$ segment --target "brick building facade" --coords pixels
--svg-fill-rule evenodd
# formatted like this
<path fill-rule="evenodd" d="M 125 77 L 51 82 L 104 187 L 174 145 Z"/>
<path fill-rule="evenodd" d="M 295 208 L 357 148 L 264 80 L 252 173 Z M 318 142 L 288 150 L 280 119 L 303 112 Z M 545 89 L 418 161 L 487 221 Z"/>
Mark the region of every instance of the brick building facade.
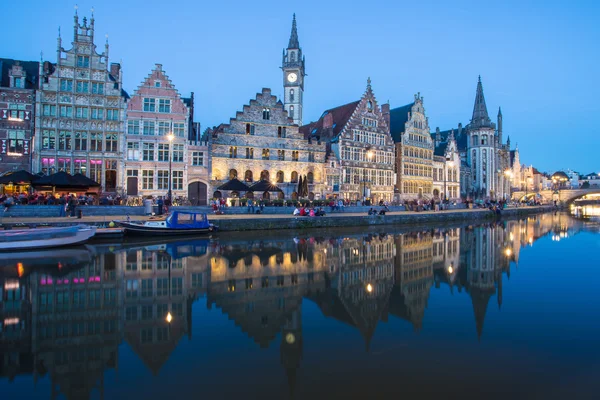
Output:
<path fill-rule="evenodd" d="M 327 175 L 323 195 L 328 198 L 342 198 L 350 200 L 363 200 L 367 198 L 375 202 L 393 200 L 395 178 L 394 169 L 394 144 L 389 129 L 388 123 L 374 96 L 369 78 L 365 92 L 360 100 L 324 111 L 319 120 L 301 127 L 301 132 L 309 139 L 327 142 L 328 155 Z"/>
<path fill-rule="evenodd" d="M 0 59 L 0 166 L 0 174 L 18 170 L 31 170 L 31 159 L 32 141 L 34 134 L 35 98 L 35 92 L 38 82 L 39 66 L 38 62 L 21 61 L 9 59 Z"/>
<path fill-rule="evenodd" d="M 190 182 L 203 180 L 205 184 L 208 175 L 205 165 L 198 165 L 200 149 L 191 150 L 190 145 L 198 146 L 197 142 L 189 140 L 198 136 L 193 121 L 193 107 L 194 99 L 193 92 L 189 98 L 182 98 L 160 64 L 156 66 L 137 89 L 127 104 L 127 123 L 125 168 L 127 179 L 127 195 L 158 195 L 167 196 L 171 184 L 173 198 L 187 196 Z M 206 188 L 202 197 L 206 199 Z"/>

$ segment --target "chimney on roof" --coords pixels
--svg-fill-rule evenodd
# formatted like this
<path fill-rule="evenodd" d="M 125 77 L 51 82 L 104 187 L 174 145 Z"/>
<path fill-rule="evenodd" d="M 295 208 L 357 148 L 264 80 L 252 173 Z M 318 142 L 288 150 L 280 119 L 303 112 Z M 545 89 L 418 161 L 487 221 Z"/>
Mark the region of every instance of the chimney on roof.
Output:
<path fill-rule="evenodd" d="M 390 106 L 389 102 L 381 105 L 381 110 L 382 114 L 385 119 L 388 129 L 390 126 Z"/>
<path fill-rule="evenodd" d="M 331 128 L 333 125 L 333 117 L 332 113 L 328 113 L 324 116 L 323 121 L 323 127 L 324 129 Z"/>

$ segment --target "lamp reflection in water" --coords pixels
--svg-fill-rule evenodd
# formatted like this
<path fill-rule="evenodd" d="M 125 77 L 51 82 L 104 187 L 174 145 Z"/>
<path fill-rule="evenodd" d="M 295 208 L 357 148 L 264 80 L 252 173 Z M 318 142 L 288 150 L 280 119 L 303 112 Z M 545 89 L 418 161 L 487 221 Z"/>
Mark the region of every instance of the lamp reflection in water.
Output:
<path fill-rule="evenodd" d="M 373 287 L 370 283 L 366 285 L 366 290 L 368 293 L 372 293 L 373 291 Z"/>
<path fill-rule="evenodd" d="M 166 318 L 165 317 L 166 322 L 170 324 L 172 322 L 173 318 L 172 314 L 169 312 L 168 311 Z"/>
<path fill-rule="evenodd" d="M 506 248 L 505 250 L 505 254 L 508 258 L 509 257 L 512 255 L 512 250 L 510 248 Z"/>
<path fill-rule="evenodd" d="M 452 274 L 454 271 L 453 263 L 450 263 L 452 264 L 448 266 L 447 270 L 449 274 Z"/>

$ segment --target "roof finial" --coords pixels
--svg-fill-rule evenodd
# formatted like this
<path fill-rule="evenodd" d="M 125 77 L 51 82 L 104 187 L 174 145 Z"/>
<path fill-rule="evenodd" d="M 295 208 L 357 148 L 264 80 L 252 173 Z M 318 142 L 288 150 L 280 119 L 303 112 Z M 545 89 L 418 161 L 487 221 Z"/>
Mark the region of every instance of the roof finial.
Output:
<path fill-rule="evenodd" d="M 60 40 L 61 36 L 61 28 L 59 25 L 58 30 L 58 37 Z"/>
<path fill-rule="evenodd" d="M 288 47 L 288 49 L 298 49 L 300 48 L 299 43 L 297 31 L 297 27 L 295 13 L 293 15 L 292 28 L 289 42 Z"/>
<path fill-rule="evenodd" d="M 91 12 L 91 17 L 93 20 L 94 16 L 94 12 L 95 10 L 93 6 L 92 5 Z"/>
<path fill-rule="evenodd" d="M 78 14 L 78 6 L 77 4 L 74 6 L 75 12 L 76 17 Z"/>
<path fill-rule="evenodd" d="M 370 77 L 368 77 L 367 82 L 367 90 L 371 90 L 371 81 Z"/>
<path fill-rule="evenodd" d="M 479 75 L 478 78 L 478 82 L 481 83 L 481 75 Z"/>

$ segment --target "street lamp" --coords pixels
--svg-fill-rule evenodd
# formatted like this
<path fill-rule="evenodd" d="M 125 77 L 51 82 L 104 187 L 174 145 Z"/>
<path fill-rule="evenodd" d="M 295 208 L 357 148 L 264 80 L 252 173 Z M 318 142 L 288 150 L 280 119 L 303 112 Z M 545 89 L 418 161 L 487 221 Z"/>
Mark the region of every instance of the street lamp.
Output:
<path fill-rule="evenodd" d="M 167 138 L 169 142 L 169 170 L 168 191 L 168 195 L 169 207 L 171 206 L 172 202 L 172 164 L 173 152 L 172 143 L 175 137 L 172 132 L 167 135 Z"/>
<path fill-rule="evenodd" d="M 512 180 L 513 174 L 511 170 L 510 169 L 506 169 L 504 172 L 504 174 L 505 176 L 508 181 L 508 189 L 509 199 L 512 199 Z"/>
<path fill-rule="evenodd" d="M 367 167 L 363 168 L 363 206 L 366 201 L 366 168 Z M 366 155 L 367 161 L 370 162 L 373 155 L 373 151 L 368 148 L 367 147 Z"/>

